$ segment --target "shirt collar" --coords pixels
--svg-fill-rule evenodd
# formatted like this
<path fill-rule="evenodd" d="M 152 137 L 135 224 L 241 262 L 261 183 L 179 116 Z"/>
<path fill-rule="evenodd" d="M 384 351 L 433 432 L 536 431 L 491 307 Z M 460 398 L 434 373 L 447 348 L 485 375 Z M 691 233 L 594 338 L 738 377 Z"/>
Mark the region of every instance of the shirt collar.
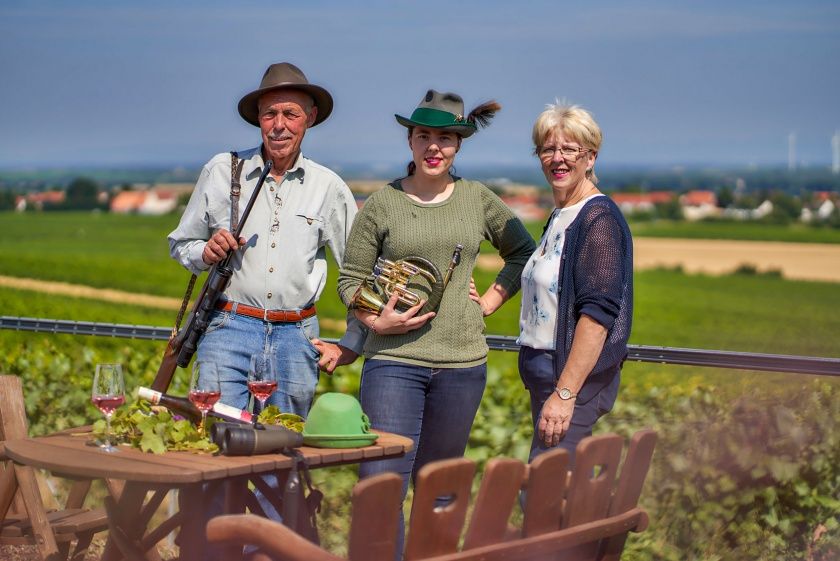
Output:
<path fill-rule="evenodd" d="M 243 174 L 246 179 L 252 179 L 259 176 L 262 172 L 265 163 L 260 146 L 254 149 L 252 154 L 246 161 L 243 168 Z M 306 159 L 300 150 L 298 155 L 291 167 L 286 171 L 286 179 L 298 179 L 302 184 L 305 176 L 306 164 Z"/>

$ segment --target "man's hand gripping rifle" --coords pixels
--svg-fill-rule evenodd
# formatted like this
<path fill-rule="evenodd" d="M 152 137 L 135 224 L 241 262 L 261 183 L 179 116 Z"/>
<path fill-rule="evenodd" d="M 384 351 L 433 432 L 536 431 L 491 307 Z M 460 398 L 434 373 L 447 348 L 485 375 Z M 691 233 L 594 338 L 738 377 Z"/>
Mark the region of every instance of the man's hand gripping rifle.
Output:
<path fill-rule="evenodd" d="M 186 367 L 196 351 L 198 342 L 208 327 L 211 314 L 215 311 L 218 300 L 228 286 L 233 273 L 230 263 L 234 250 L 228 250 L 226 256 L 212 267 L 187 319 L 185 326 L 170 339 L 162 361 L 152 386 L 157 391 L 166 391 L 174 374 L 176 366 Z M 239 241 L 242 230 L 264 182 L 271 169 L 271 162 L 267 161 L 233 235 L 235 240 Z"/>

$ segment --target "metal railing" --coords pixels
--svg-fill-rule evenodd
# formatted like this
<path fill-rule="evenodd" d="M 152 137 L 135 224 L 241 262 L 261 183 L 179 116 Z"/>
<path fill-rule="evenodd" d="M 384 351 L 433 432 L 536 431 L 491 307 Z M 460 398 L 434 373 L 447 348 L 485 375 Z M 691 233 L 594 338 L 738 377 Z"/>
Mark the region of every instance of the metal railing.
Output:
<path fill-rule="evenodd" d="M 642 362 L 762 371 L 831 376 L 840 377 L 840 358 L 828 358 L 729 351 L 634 345 L 630 345 L 627 360 Z M 168 341 L 173 328 L 135 325 L 89 322 L 8 316 L 0 316 L 0 329 L 51 333 Z M 490 350 L 507 351 L 518 351 L 519 347 L 514 337 L 495 335 L 490 335 L 486 337 Z M 325 341 L 336 342 L 336 340 L 324 338 Z"/>

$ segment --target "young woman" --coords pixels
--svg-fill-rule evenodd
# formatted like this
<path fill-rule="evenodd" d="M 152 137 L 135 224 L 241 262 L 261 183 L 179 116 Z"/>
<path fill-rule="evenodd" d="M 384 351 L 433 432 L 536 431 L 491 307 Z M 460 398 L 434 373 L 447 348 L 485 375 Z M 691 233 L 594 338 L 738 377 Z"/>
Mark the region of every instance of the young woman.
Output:
<path fill-rule="evenodd" d="M 378 257 L 394 262 L 414 255 L 430 261 L 443 273 L 448 269 L 456 245 L 462 245 L 461 258 L 436 309 L 421 312 L 424 301 L 402 312 L 395 293 L 379 314 L 357 308 L 354 315 L 369 328 L 363 351 L 365 357 L 360 394 L 363 409 L 370 418 L 371 427 L 413 438 L 415 448 L 403 458 L 365 463 L 360 467 L 360 478 L 386 471 L 395 471 L 404 477 L 403 495 L 410 479 L 427 462 L 462 456 L 485 385 L 487 352 L 483 317 L 491 314 L 519 289 L 521 271 L 535 247 L 532 238 L 508 207 L 484 185 L 455 176 L 453 166 L 463 140 L 487 124 L 500 106 L 493 101 L 479 106 L 465 117 L 461 96 L 429 90 L 410 118 L 394 115 L 399 123 L 408 128 L 408 144 L 413 156 L 406 177 L 396 180 L 370 196 L 356 218 L 348 242 L 338 284 L 339 294 L 349 307 L 360 284 L 370 275 Z M 485 239 L 497 248 L 505 263 L 492 286 L 482 295 L 470 299 L 471 275 L 480 245 Z M 401 520 L 400 547 L 404 531 Z"/>

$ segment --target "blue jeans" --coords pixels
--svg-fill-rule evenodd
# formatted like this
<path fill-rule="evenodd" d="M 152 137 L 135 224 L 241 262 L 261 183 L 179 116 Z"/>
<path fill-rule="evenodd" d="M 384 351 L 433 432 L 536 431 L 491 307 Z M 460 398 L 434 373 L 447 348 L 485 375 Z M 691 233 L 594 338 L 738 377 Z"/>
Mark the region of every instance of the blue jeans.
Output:
<path fill-rule="evenodd" d="M 359 472 L 361 479 L 384 472 L 395 472 L 403 478 L 402 498 L 405 498 L 410 476 L 413 481 L 419 469 L 430 462 L 463 456 L 475 415 L 479 406 L 486 382 L 486 364 L 465 368 L 452 368 L 438 369 L 379 359 L 367 359 L 364 365 L 361 381 L 360 400 L 364 411 L 370 419 L 372 428 L 398 434 L 413 439 L 413 449 L 401 458 L 362 463 Z M 397 549 L 397 559 L 401 558 L 404 539 L 404 519 L 401 506 Z"/>
<path fill-rule="evenodd" d="M 265 405 L 276 405 L 284 412 L 291 412 L 305 417 L 310 409 L 319 375 L 317 363 L 319 353 L 309 340 L 319 336 L 319 327 L 316 315 L 295 323 L 271 323 L 230 312 L 217 311 L 213 315 L 207 329 L 198 346 L 197 360 L 215 362 L 218 366 L 223 403 L 242 409 L 247 409 L 250 397 L 247 385 L 247 379 L 251 356 L 268 352 L 276 358 L 278 382 L 278 388 L 267 401 Z M 255 403 L 255 413 L 259 406 Z"/>
<path fill-rule="evenodd" d="M 268 352 L 276 358 L 278 388 L 267 401 L 265 405 L 276 405 L 284 412 L 290 412 L 306 417 L 311 406 L 319 375 L 318 363 L 319 353 L 309 340 L 319 336 L 319 325 L 316 315 L 295 323 L 272 323 L 230 312 L 216 311 L 211 317 L 210 323 L 198 346 L 195 360 L 215 362 L 218 368 L 223 403 L 241 409 L 247 409 L 251 395 L 246 387 L 251 356 Z M 282 517 L 265 497 L 256 489 L 254 494 L 268 518 L 281 521 Z M 223 512 L 224 493 L 218 493 L 212 497 L 207 514 L 208 519 Z M 278 477 L 273 474 L 263 475 L 263 480 L 273 488 L 278 488 Z M 218 559 L 213 551 L 207 551 L 208 559 Z M 258 413 L 259 403 L 254 400 L 254 413 Z"/>
<path fill-rule="evenodd" d="M 534 433 L 529 458 L 529 462 L 539 455 L 554 448 L 546 446 L 538 436 L 538 424 L 542 408 L 545 402 L 555 389 L 559 373 L 556 369 L 553 351 L 535 349 L 522 345 L 518 358 L 520 377 L 530 394 L 532 418 L 534 425 Z M 570 427 L 557 446 L 567 450 L 570 456 L 569 470 L 574 466 L 576 447 L 583 438 L 591 436 L 594 424 L 603 415 L 610 411 L 616 400 L 620 378 L 617 374 L 614 379 L 588 400 L 576 400 Z M 582 389 L 581 393 L 587 394 Z"/>

